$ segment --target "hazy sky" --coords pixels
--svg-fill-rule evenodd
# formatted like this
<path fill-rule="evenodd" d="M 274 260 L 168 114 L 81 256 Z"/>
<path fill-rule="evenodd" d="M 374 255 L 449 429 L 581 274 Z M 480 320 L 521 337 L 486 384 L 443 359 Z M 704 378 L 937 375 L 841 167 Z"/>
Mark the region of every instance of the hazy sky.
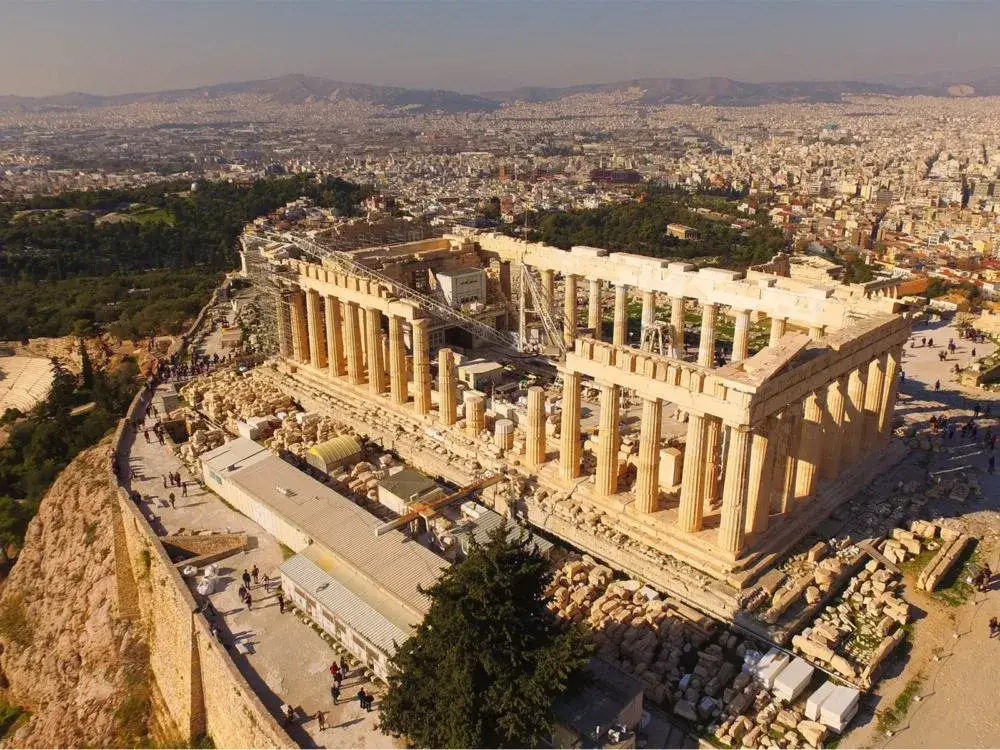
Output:
<path fill-rule="evenodd" d="M 72 0 L 0 0 L 0 93 L 34 95 L 79 91 L 111 93 L 177 88 L 298 73 L 322 75 L 347 81 L 479 91 L 530 84 L 551 85 L 610 81 L 645 76 L 723 76 L 752 81 L 882 77 L 945 70 L 960 71 L 999 65 L 1000 2 L 866 0 L 862 2 L 791 0 L 772 2 L 707 0 L 650 2 L 561 0 L 475 0 L 385 2 L 358 0 L 300 2 L 259 0 L 128 2 Z"/>

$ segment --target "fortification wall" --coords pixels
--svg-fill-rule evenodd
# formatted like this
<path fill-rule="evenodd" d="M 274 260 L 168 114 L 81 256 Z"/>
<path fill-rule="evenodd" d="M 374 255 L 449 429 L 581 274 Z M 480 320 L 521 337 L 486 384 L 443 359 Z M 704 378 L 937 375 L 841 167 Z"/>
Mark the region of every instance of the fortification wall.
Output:
<path fill-rule="evenodd" d="M 142 511 L 132 501 L 111 466 L 110 456 L 118 456 L 119 466 L 128 466 L 129 451 L 136 437 L 130 423 L 143 414 L 153 392 L 148 383 L 139 391 L 115 432 L 107 469 L 109 481 L 116 490 L 117 504 L 114 515 L 114 541 L 119 607 L 122 616 L 140 619 L 146 634 L 154 683 L 152 687 L 154 739 L 164 745 L 189 744 L 203 734 L 211 737 L 216 747 L 251 748 L 291 748 L 298 747 L 258 698 L 223 646 L 213 639 L 205 616 L 196 612 L 196 601 Z"/>

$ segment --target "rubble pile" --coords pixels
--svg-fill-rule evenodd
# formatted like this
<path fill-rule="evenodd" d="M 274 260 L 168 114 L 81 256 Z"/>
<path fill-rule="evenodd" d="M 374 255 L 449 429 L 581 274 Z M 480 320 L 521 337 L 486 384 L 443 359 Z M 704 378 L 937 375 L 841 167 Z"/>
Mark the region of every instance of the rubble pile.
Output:
<path fill-rule="evenodd" d="M 263 417 L 295 409 L 292 399 L 273 384 L 271 380 L 253 370 L 243 375 L 232 369 L 222 369 L 210 375 L 192 380 L 180 388 L 180 395 L 188 404 L 197 409 L 217 424 L 225 424 L 230 419 L 243 421 L 251 417 Z"/>
<path fill-rule="evenodd" d="M 264 441 L 265 448 L 278 455 L 282 450 L 303 458 L 308 450 L 315 445 L 342 435 L 356 436 L 355 431 L 345 424 L 330 417 L 313 412 L 288 414 L 277 427 L 270 438 Z"/>

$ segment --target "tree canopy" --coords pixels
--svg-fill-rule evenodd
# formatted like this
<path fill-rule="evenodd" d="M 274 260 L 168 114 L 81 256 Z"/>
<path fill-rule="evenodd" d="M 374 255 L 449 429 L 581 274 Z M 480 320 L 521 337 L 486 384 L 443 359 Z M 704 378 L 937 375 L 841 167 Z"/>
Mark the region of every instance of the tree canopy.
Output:
<path fill-rule="evenodd" d="M 412 745 L 426 747 L 535 747 L 550 740 L 553 717 L 553 703 L 587 661 L 590 648 L 584 629 L 562 623 L 547 609 L 543 591 L 551 574 L 548 562 L 538 555 L 527 535 L 509 539 L 504 529 L 496 530 L 485 545 L 474 544 L 466 560 L 448 569 L 427 593 L 432 603 L 428 614 L 412 637 L 400 646 L 393 660 L 395 671 L 390 679 L 388 692 L 380 705 L 380 723 L 384 730 L 405 735 Z"/>

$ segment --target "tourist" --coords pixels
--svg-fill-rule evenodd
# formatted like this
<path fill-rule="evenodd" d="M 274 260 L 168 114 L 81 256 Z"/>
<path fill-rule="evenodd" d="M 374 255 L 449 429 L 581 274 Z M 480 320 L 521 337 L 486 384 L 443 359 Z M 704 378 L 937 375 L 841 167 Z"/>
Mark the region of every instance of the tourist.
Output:
<path fill-rule="evenodd" d="M 331 663 L 329 670 L 332 678 L 335 678 L 339 671 L 339 667 L 336 661 Z"/>
<path fill-rule="evenodd" d="M 285 718 L 284 716 L 286 726 L 290 725 L 294 720 L 294 708 L 289 704 L 286 709 Z"/>
<path fill-rule="evenodd" d="M 187 485 L 186 481 L 182 481 L 181 483 L 182 493 L 182 497 L 187 497 L 188 493 L 187 489 Z"/>
<path fill-rule="evenodd" d="M 170 492 L 168 497 L 169 501 L 169 504 L 172 509 L 175 509 L 175 497 L 174 493 Z"/>
<path fill-rule="evenodd" d="M 360 704 L 363 708 L 366 704 L 367 700 L 367 694 L 363 687 L 359 689 L 356 695 Z"/>
<path fill-rule="evenodd" d="M 238 595 L 241 601 L 244 600 L 246 596 L 247 590 L 245 586 L 241 586 L 238 590 Z"/>
<path fill-rule="evenodd" d="M 992 617 L 989 621 L 990 638 L 994 637 L 1000 629 L 1000 623 L 998 623 L 997 617 Z"/>
<path fill-rule="evenodd" d="M 338 687 L 340 686 L 344 677 L 344 673 L 338 669 L 334 675 L 333 678 Z"/>
<path fill-rule="evenodd" d="M 147 445 L 150 441 L 149 432 L 146 428 L 143 432 L 146 444 L 147 442 Z"/>
<path fill-rule="evenodd" d="M 338 705 L 340 694 L 340 688 L 335 683 L 330 689 L 331 695 L 334 705 Z"/>
<path fill-rule="evenodd" d="M 265 573 L 263 576 L 263 586 L 265 593 L 269 593 L 270 581 L 269 576 Z"/>
<path fill-rule="evenodd" d="M 341 657 L 340 664 L 340 669 L 346 676 L 349 671 L 349 665 L 346 657 Z"/>
<path fill-rule="evenodd" d="M 277 598 L 279 606 L 279 614 L 283 614 L 285 606 L 284 598 L 281 592 L 277 593 Z"/>
<path fill-rule="evenodd" d="M 971 355 L 974 359 L 976 356 L 976 350 L 974 347 L 971 351 Z"/>
<path fill-rule="evenodd" d="M 253 602 L 252 597 L 249 591 L 246 592 L 245 602 L 247 611 L 251 611 Z"/>
<path fill-rule="evenodd" d="M 251 573 L 254 584 L 258 584 L 259 570 L 256 564 L 255 564 L 252 569 Z"/>
<path fill-rule="evenodd" d="M 251 582 L 251 577 L 249 572 L 246 568 L 242 575 L 242 580 L 246 589 L 249 589 Z"/>
<path fill-rule="evenodd" d="M 940 380 L 938 380 L 935 382 L 934 389 L 935 391 L 939 391 L 940 389 Z"/>
<path fill-rule="evenodd" d="M 327 727 L 326 726 L 326 717 L 323 711 L 319 710 L 321 711 L 317 711 L 316 718 L 318 722 L 320 731 L 325 731 Z"/>
<path fill-rule="evenodd" d="M 166 475 L 161 475 L 162 482 L 163 484 L 163 488 L 167 488 L 167 479 Z"/>

